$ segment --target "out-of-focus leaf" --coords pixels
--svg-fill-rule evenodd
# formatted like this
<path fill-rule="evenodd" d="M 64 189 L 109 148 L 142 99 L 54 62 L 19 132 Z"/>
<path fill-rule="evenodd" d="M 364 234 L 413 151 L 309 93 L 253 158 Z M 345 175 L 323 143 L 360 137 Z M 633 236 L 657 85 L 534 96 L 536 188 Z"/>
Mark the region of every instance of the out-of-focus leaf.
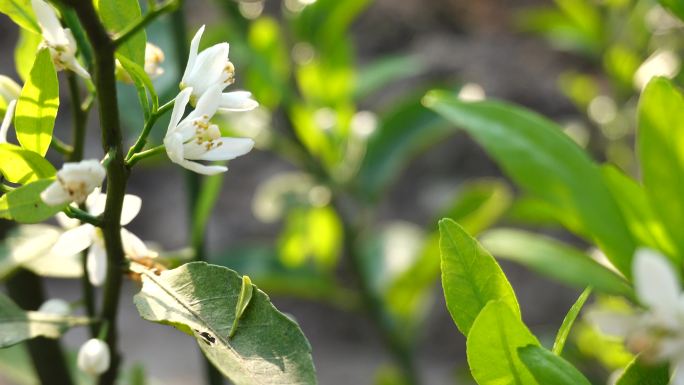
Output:
<path fill-rule="evenodd" d="M 206 177 L 201 184 L 200 193 L 197 202 L 195 206 L 195 210 L 192 214 L 193 218 L 192 222 L 191 241 L 193 245 L 198 245 L 202 243 L 205 236 L 205 230 L 216 202 L 219 198 L 223 182 L 223 175 L 219 174 Z"/>
<path fill-rule="evenodd" d="M 571 364 L 559 356 L 539 346 L 530 345 L 518 349 L 518 355 L 527 368 L 532 374 L 539 384 L 550 385 L 591 385 L 588 379 Z"/>
<path fill-rule="evenodd" d="M 420 74 L 425 68 L 424 63 L 415 56 L 394 56 L 382 58 L 362 68 L 358 74 L 356 81 L 356 86 L 354 94 L 356 99 L 363 99 L 380 90 L 385 86 L 394 82 Z"/>
<path fill-rule="evenodd" d="M 9 17 L 19 26 L 26 30 L 36 34 L 40 34 L 41 30 L 36 20 L 35 14 L 32 8 L 30 0 L 4 0 L 0 2 L 0 13 L 6 14 Z"/>
<path fill-rule="evenodd" d="M 541 226 L 547 228 L 562 227 L 563 225 L 560 221 L 552 205 L 540 199 L 527 196 L 522 196 L 513 201 L 510 208 L 506 214 L 506 219 L 528 225 Z"/>
<path fill-rule="evenodd" d="M 8 347 L 23 341 L 37 337 L 58 338 L 68 329 L 72 327 L 87 325 L 90 321 L 88 318 L 80 317 L 55 315 L 33 311 L 24 311 L 5 295 L 0 293 L 0 348 Z"/>
<path fill-rule="evenodd" d="M 607 185 L 615 198 L 634 237 L 639 244 L 660 250 L 668 255 L 676 255 L 676 246 L 660 219 L 656 215 L 643 187 L 637 182 L 612 165 L 602 166 L 602 172 Z"/>
<path fill-rule="evenodd" d="M 656 78 L 650 82 L 642 94 L 639 103 L 637 145 L 643 179 L 644 189 L 653 209 L 662 221 L 677 249 L 676 254 L 670 255 L 676 263 L 681 263 L 684 257 L 684 240 L 679 233 L 684 226 L 684 202 L 681 198 L 684 193 L 684 99 L 681 93 L 674 88 L 670 81 L 664 78 Z"/>
<path fill-rule="evenodd" d="M 660 364 L 660 365 L 649 366 L 641 363 L 637 357 L 628 365 L 624 372 L 619 378 L 616 383 L 616 385 L 666 385 L 670 383 L 670 376 L 668 366 Z"/>
<path fill-rule="evenodd" d="M 19 30 L 19 39 L 14 51 L 15 68 L 21 79 L 24 81 L 28 79 L 32 64 L 34 61 L 36 56 L 36 52 L 41 41 L 42 37 L 39 33 L 35 33 L 24 29 Z"/>
<path fill-rule="evenodd" d="M 95 5 L 105 27 L 111 32 L 121 32 L 127 27 L 141 18 L 141 9 L 138 0 L 96 0 Z M 140 29 L 136 34 L 131 37 L 117 49 L 118 53 L 126 57 L 141 67 L 144 66 L 145 59 L 146 34 L 144 29 Z"/>
<path fill-rule="evenodd" d="M 539 346 L 539 342 L 523 323 L 517 309 L 511 309 L 508 304 L 500 300 L 492 300 L 484 307 L 475 320 L 467 336 L 467 352 L 468 362 L 473 376 L 479 385 L 515 384 L 536 385 L 537 382 L 518 356 L 518 348 L 530 345 Z"/>
<path fill-rule="evenodd" d="M 457 223 L 449 219 L 444 219 L 439 222 L 440 232 L 440 249 L 441 253 L 442 281 L 447 307 L 458 328 L 464 335 L 468 335 L 475 320 L 486 305 L 491 301 L 501 301 L 502 305 L 509 308 L 518 318 L 520 313 L 519 307 L 513 290 L 500 267 L 489 253 Z"/>
<path fill-rule="evenodd" d="M 39 195 L 54 181 L 49 179 L 35 181 L 22 186 L 0 197 L 0 218 L 11 219 L 21 223 L 35 223 L 43 221 L 53 216 L 65 208 L 66 204 L 55 206 L 49 206 L 44 203 Z"/>
<path fill-rule="evenodd" d="M 291 383 L 316 384 L 315 373 L 311 356 L 311 347 L 296 323 L 276 309 L 271 303 L 266 294 L 255 289 L 249 305 L 240 319 L 238 331 L 230 338 L 228 334 L 235 317 L 236 302 L 242 283 L 241 278 L 233 271 L 223 267 L 200 262 L 193 262 L 172 270 L 165 271 L 158 275 L 142 266 L 136 264 L 131 267 L 142 276 L 143 286 L 140 293 L 135 296 L 134 301 L 142 317 L 150 321 L 171 325 L 196 338 L 201 349 L 210 361 L 236 385 L 254 385 Z"/>
<path fill-rule="evenodd" d="M 684 4 L 682 1 L 678 0 L 659 0 L 659 3 L 669 10 L 678 17 L 683 20 L 684 20 Z"/>
<path fill-rule="evenodd" d="M 538 8 L 522 11 L 517 17 L 517 23 L 519 28 L 524 31 L 538 34 L 549 40 L 557 49 L 580 52 L 589 55 L 594 55 L 597 51 L 597 41 L 588 35 L 565 14 L 556 9 L 544 8 Z"/>
<path fill-rule="evenodd" d="M 23 184 L 42 179 L 53 177 L 56 171 L 49 161 L 32 151 L 26 150 L 18 146 L 8 143 L 0 143 L 0 171 L 6 180 L 12 183 Z"/>
<path fill-rule="evenodd" d="M 370 137 L 367 144 L 366 153 L 358 173 L 357 184 L 360 193 L 370 199 L 376 199 L 384 187 L 395 178 L 410 159 L 433 144 L 438 142 L 456 131 L 453 126 L 443 121 L 437 114 L 421 105 L 419 98 L 413 97 L 383 116 L 377 129 Z"/>
<path fill-rule="evenodd" d="M 568 337 L 576 319 L 591 293 L 591 288 L 588 288 L 583 291 L 567 313 L 556 336 L 552 350 L 553 354 L 560 356 L 563 350 Z"/>
<path fill-rule="evenodd" d="M 590 286 L 599 291 L 633 298 L 633 291 L 629 284 L 621 277 L 592 259 L 585 254 L 571 247 L 553 239 L 521 230 L 507 229 L 496 229 L 483 234 L 480 238 L 483 246 L 495 256 L 516 261 L 542 274 L 580 288 Z"/>
<path fill-rule="evenodd" d="M 287 91 L 288 79 L 290 72 L 288 52 L 283 39 L 284 35 L 275 19 L 263 17 L 251 23 L 248 35 L 250 64 L 246 68 L 246 87 L 253 93 L 255 98 L 261 104 L 271 109 L 275 109 Z"/>
<path fill-rule="evenodd" d="M 631 260 L 636 246 L 618 207 L 604 182 L 599 168 L 580 147 L 562 132 L 557 125 L 525 109 L 501 102 L 487 101 L 470 103 L 461 101 L 454 95 L 434 90 L 425 97 L 425 104 L 446 118 L 469 132 L 488 152 L 515 182 L 534 196 L 551 204 L 557 212 L 558 218 L 570 229 L 595 241 L 619 270 L 627 276 L 631 276 Z"/>
<path fill-rule="evenodd" d="M 603 58 L 603 66 L 605 70 L 618 84 L 625 92 L 629 91 L 633 91 L 634 75 L 644 59 L 638 56 L 640 55 L 631 48 L 619 44 L 615 44 L 608 49 Z"/>
<path fill-rule="evenodd" d="M 370 0 L 350 0 L 342 2 L 335 0 L 319 0 L 307 6 L 294 18 L 294 29 L 298 38 L 313 43 L 315 47 L 326 48 L 332 51 L 337 48 L 334 44 L 346 38 L 349 26 L 360 13 L 370 4 Z"/>
<path fill-rule="evenodd" d="M 342 225 L 334 210 L 328 207 L 302 207 L 291 210 L 288 214 L 284 230 L 278 242 L 279 246 L 280 258 L 285 266 L 294 267 L 301 266 L 311 258 L 317 265 L 325 270 L 333 268 L 336 264 L 340 252 L 342 239 Z"/>
<path fill-rule="evenodd" d="M 44 156 L 50 145 L 59 103 L 59 85 L 56 72 L 51 55 L 47 48 L 43 48 L 37 54 L 27 81 L 22 89 L 20 97 L 16 107 L 14 122 L 18 140 L 23 147 Z"/>
<path fill-rule="evenodd" d="M 5 280 L 20 268 L 28 269 L 41 276 L 60 278 L 79 278 L 83 273 L 81 254 L 76 254 L 69 257 L 57 256 L 50 254 L 50 250 L 62 233 L 59 228 L 44 224 L 20 225 L 7 236 L 5 249 L 0 249 L 0 281 Z"/>

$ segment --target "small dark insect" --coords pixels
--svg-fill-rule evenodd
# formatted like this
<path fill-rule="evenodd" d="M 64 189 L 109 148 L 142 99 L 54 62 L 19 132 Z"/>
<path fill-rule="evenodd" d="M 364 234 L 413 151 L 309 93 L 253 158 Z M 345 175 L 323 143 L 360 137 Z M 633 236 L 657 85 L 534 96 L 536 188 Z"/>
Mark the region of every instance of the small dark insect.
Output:
<path fill-rule="evenodd" d="M 211 333 L 205 332 L 199 332 L 199 334 L 208 345 L 213 345 L 216 341 L 215 337 L 210 334 Z"/>

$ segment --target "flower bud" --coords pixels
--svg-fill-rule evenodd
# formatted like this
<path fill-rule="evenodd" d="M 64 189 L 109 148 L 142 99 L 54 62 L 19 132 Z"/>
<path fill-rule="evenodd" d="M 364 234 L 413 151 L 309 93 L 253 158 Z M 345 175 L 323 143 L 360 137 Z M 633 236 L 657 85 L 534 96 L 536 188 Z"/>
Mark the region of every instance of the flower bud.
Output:
<path fill-rule="evenodd" d="M 42 304 L 38 310 L 40 312 L 49 314 L 62 316 L 66 316 L 70 314 L 70 305 L 65 301 L 61 299 L 55 298 L 54 299 L 50 299 L 46 301 Z"/>
<path fill-rule="evenodd" d="M 46 204 L 54 206 L 69 202 L 83 203 L 91 192 L 97 187 L 101 185 L 106 173 L 104 167 L 96 160 L 86 160 L 76 163 L 66 163 L 57 174 L 56 180 L 41 193 L 41 198 Z"/>
<path fill-rule="evenodd" d="M 82 345 L 78 353 L 77 362 L 79 369 L 86 373 L 94 376 L 102 374 L 109 368 L 110 362 L 110 353 L 108 345 L 104 342 L 98 339 L 90 339 Z"/>

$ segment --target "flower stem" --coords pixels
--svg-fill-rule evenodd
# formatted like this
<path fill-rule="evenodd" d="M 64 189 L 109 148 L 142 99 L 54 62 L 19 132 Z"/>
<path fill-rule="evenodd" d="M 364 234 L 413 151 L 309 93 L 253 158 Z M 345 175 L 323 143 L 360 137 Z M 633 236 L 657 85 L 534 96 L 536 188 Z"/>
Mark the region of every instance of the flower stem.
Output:
<path fill-rule="evenodd" d="M 127 159 L 126 164 L 128 168 L 130 168 L 135 165 L 138 161 L 165 152 L 165 146 L 161 145 L 156 147 L 143 151 L 133 154 L 130 158 Z"/>
<path fill-rule="evenodd" d="M 178 0 L 169 0 L 160 6 L 152 8 L 140 19 L 115 36 L 113 40 L 115 45 L 118 46 L 124 43 L 142 29 L 162 14 L 173 11 L 179 5 L 180 1 Z"/>
<path fill-rule="evenodd" d="M 101 227 L 103 224 L 101 218 L 93 216 L 87 212 L 79 208 L 71 206 L 67 206 L 64 210 L 64 212 L 67 216 L 71 218 L 80 220 L 82 222 L 91 224 L 95 226 Z"/>
<path fill-rule="evenodd" d="M 71 151 L 68 156 L 68 160 L 72 162 L 76 162 L 83 159 L 86 126 L 88 111 L 88 109 L 83 109 L 81 99 L 77 76 L 73 72 L 69 71 L 67 74 L 68 85 L 71 96 L 71 101 L 73 125 L 73 133 Z"/>
<path fill-rule="evenodd" d="M 147 143 L 147 139 L 152 129 L 158 118 L 162 116 L 167 112 L 172 109 L 175 102 L 175 98 L 162 106 L 152 113 L 149 119 L 146 121 L 142 131 L 135 143 L 129 150 L 126 157 L 126 163 L 129 163 L 133 156 L 140 152 L 144 148 Z"/>
<path fill-rule="evenodd" d="M 106 340 L 112 353 L 110 367 L 99 379 L 99 385 L 114 385 L 119 370 L 120 360 L 116 322 L 122 282 L 122 268 L 125 261 L 120 229 L 121 215 L 128 174 L 128 170 L 125 165 L 122 147 L 122 134 L 119 120 L 115 76 L 115 44 L 100 21 L 91 1 L 68 0 L 67 4 L 74 9 L 90 41 L 93 51 L 95 63 L 94 80 L 99 110 L 103 149 L 108 154 L 107 175 L 107 198 L 102 219 L 102 229 L 108 261 L 106 279 L 104 286 L 102 309 L 100 319 L 107 323 L 109 331 Z"/>

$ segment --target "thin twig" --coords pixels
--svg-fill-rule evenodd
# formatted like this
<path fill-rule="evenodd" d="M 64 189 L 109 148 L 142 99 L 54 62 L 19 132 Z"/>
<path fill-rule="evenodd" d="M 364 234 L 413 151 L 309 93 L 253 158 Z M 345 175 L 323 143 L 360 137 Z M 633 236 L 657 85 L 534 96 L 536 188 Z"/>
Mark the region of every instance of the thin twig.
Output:
<path fill-rule="evenodd" d="M 172 12 L 179 4 L 179 0 L 169 0 L 157 8 L 151 9 L 137 21 L 113 37 L 114 45 L 119 46 L 125 42 L 158 17 L 168 12 Z"/>
<path fill-rule="evenodd" d="M 130 168 L 135 165 L 138 161 L 165 152 L 165 146 L 161 145 L 150 149 L 136 153 L 132 156 L 126 161 L 126 167 Z"/>

